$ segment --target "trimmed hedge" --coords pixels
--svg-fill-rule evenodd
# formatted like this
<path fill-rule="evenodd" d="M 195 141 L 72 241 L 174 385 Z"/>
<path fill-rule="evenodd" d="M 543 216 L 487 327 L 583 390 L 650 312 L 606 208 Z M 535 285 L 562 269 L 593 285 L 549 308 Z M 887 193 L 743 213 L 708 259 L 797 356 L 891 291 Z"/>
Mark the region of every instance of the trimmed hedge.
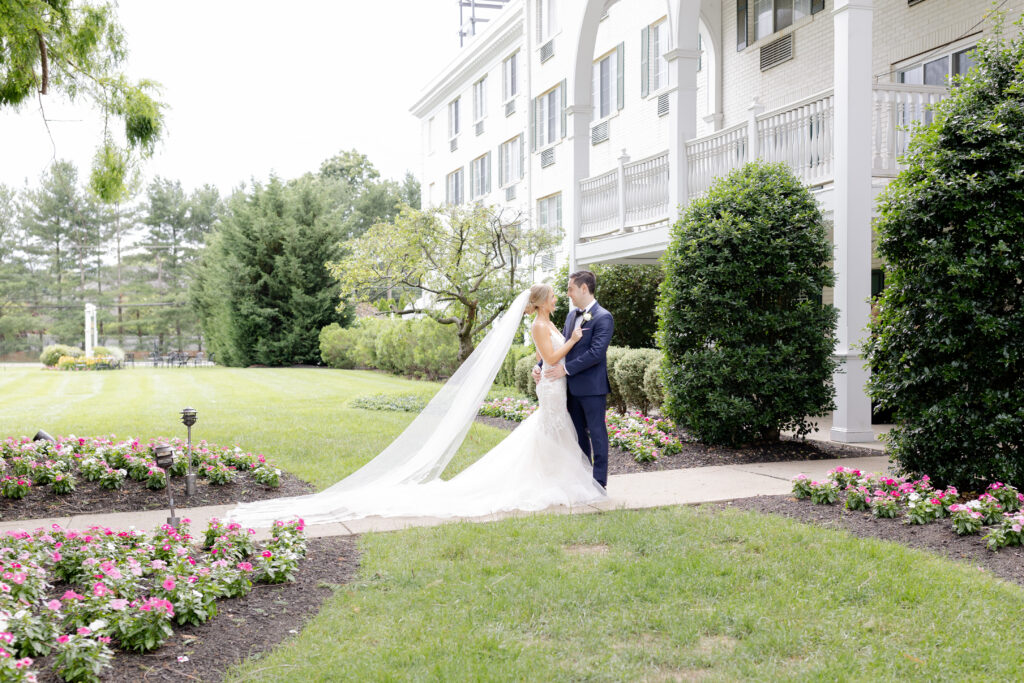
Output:
<path fill-rule="evenodd" d="M 521 357 L 515 364 L 515 388 L 533 400 L 537 400 L 536 384 L 532 376 L 532 372 L 533 368 L 536 364 L 535 355 Z"/>
<path fill-rule="evenodd" d="M 362 368 L 383 370 L 397 374 L 432 379 L 438 379 L 450 376 L 457 367 L 458 343 L 454 326 L 439 323 L 430 318 L 406 319 L 388 319 L 362 318 L 352 327 L 344 328 L 334 323 L 322 329 L 319 337 L 321 357 L 328 366 L 343 369 Z"/>
<path fill-rule="evenodd" d="M 498 385 L 513 388 L 517 388 L 516 375 L 516 370 L 517 364 L 521 359 L 526 357 L 535 358 L 535 351 L 533 347 L 529 346 L 516 344 L 511 347 L 495 379 L 495 384 Z"/>
<path fill-rule="evenodd" d="M 62 355 L 74 358 L 80 357 L 86 355 L 83 349 L 60 344 L 47 345 L 43 350 L 40 356 L 40 361 L 44 366 L 51 367 L 56 367 Z"/>
<path fill-rule="evenodd" d="M 659 353 L 657 360 L 649 365 L 645 371 L 643 380 L 644 390 L 649 405 L 660 409 L 664 402 L 664 394 L 661 376 L 662 357 Z"/>
<path fill-rule="evenodd" d="M 649 368 L 659 366 L 663 354 L 657 349 L 628 349 L 620 356 L 614 366 L 616 385 L 624 403 L 628 406 L 633 407 L 646 414 L 652 406 L 651 398 L 646 390 L 645 383 L 645 376 Z"/>

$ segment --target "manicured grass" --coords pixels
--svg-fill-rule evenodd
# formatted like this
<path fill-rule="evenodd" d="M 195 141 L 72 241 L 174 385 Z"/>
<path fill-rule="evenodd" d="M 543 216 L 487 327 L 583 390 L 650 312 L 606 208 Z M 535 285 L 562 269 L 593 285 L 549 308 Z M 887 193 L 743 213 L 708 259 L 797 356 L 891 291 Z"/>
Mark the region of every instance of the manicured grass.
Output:
<path fill-rule="evenodd" d="M 272 653 L 231 670 L 228 680 L 498 680 L 1022 680 L 1024 671 L 1015 635 L 1024 605 L 1024 590 L 963 566 L 900 546 L 751 513 L 676 508 L 573 516 L 537 516 L 488 524 L 466 523 L 363 536 L 360 582 L 340 587 L 316 619 Z"/>
<path fill-rule="evenodd" d="M 379 452 L 413 419 L 414 414 L 349 409 L 346 402 L 359 395 L 382 393 L 414 393 L 429 397 L 439 388 L 439 384 L 412 381 L 373 372 L 308 369 L 138 368 L 107 372 L 65 372 L 0 366 L 0 437 L 28 435 L 42 428 L 51 434 L 110 435 L 147 439 L 159 435 L 186 437 L 178 416 L 181 407 L 196 407 L 199 418 L 192 437 L 222 444 L 236 443 L 245 449 L 264 454 L 281 467 L 322 489 L 348 475 Z M 500 441 L 506 432 L 476 424 L 445 475 L 455 473 Z"/>

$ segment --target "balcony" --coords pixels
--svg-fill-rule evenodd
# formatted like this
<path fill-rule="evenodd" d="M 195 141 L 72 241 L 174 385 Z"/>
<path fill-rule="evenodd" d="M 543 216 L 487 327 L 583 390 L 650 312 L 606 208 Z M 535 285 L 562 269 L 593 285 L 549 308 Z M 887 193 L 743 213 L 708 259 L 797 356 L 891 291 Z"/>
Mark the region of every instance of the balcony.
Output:
<path fill-rule="evenodd" d="M 809 188 L 825 188 L 834 182 L 834 155 L 833 138 L 835 107 L 833 92 L 829 90 L 772 111 L 753 116 L 751 120 L 685 143 L 687 162 L 687 197 L 698 197 L 706 193 L 715 180 L 754 158 L 786 163 Z M 676 168 L 665 151 L 633 163 L 624 155 L 616 169 L 580 181 L 577 259 L 582 263 L 598 261 L 643 262 L 655 261 L 669 243 L 669 223 L 674 217 L 669 202 L 669 173 Z M 893 178 L 903 167 L 899 159 L 907 151 L 914 125 L 931 121 L 930 108 L 948 92 L 942 87 L 879 83 L 873 87 L 872 177 Z"/>

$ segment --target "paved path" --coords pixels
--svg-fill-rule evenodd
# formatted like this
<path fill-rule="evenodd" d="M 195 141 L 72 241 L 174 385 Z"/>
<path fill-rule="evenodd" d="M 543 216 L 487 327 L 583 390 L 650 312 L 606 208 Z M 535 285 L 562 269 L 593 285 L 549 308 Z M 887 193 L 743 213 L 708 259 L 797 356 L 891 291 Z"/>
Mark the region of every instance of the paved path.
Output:
<path fill-rule="evenodd" d="M 824 478 L 828 470 L 838 465 L 874 472 L 887 471 L 889 463 L 886 456 L 868 455 L 864 457 L 807 461 L 718 466 L 615 475 L 609 478 L 610 497 L 602 503 L 571 508 L 560 506 L 545 510 L 542 514 L 577 514 L 622 509 L 638 509 L 661 506 L 718 502 L 762 495 L 786 494 L 791 490 L 791 478 L 800 473 L 819 479 Z M 86 528 L 93 524 L 115 528 L 133 527 L 152 530 L 166 521 L 167 509 L 154 511 L 80 515 L 42 519 L 0 522 L 0 531 L 45 527 L 55 523 L 65 527 Z M 341 523 L 309 526 L 306 533 L 311 537 L 349 535 L 372 531 L 388 531 L 417 526 L 433 526 L 454 520 L 429 517 L 407 518 L 389 518 L 373 517 Z M 203 530 L 211 517 L 223 518 L 232 505 L 219 505 L 176 510 L 179 517 L 192 519 L 192 530 Z M 537 513 L 512 512 L 468 519 L 474 522 L 485 522 Z"/>

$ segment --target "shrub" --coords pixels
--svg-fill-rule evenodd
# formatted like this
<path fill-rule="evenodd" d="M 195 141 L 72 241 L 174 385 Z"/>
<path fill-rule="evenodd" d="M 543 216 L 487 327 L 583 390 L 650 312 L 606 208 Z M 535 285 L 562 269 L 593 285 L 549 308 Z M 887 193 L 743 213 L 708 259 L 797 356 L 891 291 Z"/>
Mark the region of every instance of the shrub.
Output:
<path fill-rule="evenodd" d="M 528 356 L 535 359 L 535 351 L 533 347 L 524 345 L 514 344 L 510 349 L 495 379 L 495 384 L 501 386 L 516 388 L 516 366 L 519 360 Z"/>
<path fill-rule="evenodd" d="M 626 402 L 617 382 L 615 368 L 618 361 L 629 349 L 621 347 L 610 346 L 607 351 L 606 358 L 607 367 L 610 390 L 607 401 L 609 407 L 623 413 L 627 411 Z"/>
<path fill-rule="evenodd" d="M 358 328 L 343 328 L 337 323 L 332 323 L 322 329 L 319 336 L 319 342 L 321 358 L 329 367 L 341 369 L 350 369 L 355 367 L 353 352 Z"/>
<path fill-rule="evenodd" d="M 658 362 L 650 364 L 644 374 L 644 391 L 646 395 L 648 403 L 652 408 L 660 409 L 663 404 L 663 390 L 661 376 L 661 356 L 659 355 Z"/>
<path fill-rule="evenodd" d="M 454 325 L 442 324 L 429 317 L 409 321 L 412 335 L 412 363 L 405 373 L 433 379 L 450 376 L 459 367 L 458 356 L 459 346 L 457 332 Z"/>
<path fill-rule="evenodd" d="M 649 366 L 657 366 L 661 361 L 661 352 L 654 349 L 628 349 L 618 360 L 615 365 L 615 374 L 616 384 L 626 404 L 639 410 L 644 413 L 649 412 L 650 402 L 644 385 L 645 375 Z"/>
<path fill-rule="evenodd" d="M 97 346 L 93 348 L 94 356 L 110 357 L 119 362 L 124 360 L 124 352 L 120 347 L 112 346 Z"/>
<path fill-rule="evenodd" d="M 1024 140 L 1024 39 L 1018 31 L 1008 43 L 997 25 L 996 37 L 980 42 L 973 52 L 977 64 L 934 110 L 932 123 L 916 133 L 906 159 L 907 167 L 890 185 L 880 203 L 878 252 L 886 261 L 886 284 L 867 348 L 872 375 L 868 390 L 881 407 L 892 409 L 896 425 L 888 436 L 888 451 L 907 473 L 929 472 L 937 481 L 974 491 L 993 481 L 1024 483 L 1024 287 L 1024 241 L 1021 237 L 1024 196 L 1021 192 L 1021 150 Z"/>
<path fill-rule="evenodd" d="M 78 348 L 60 344 L 47 345 L 43 350 L 40 356 L 40 361 L 44 366 L 51 367 L 56 367 L 62 355 L 73 358 L 84 356 L 84 351 Z"/>
<path fill-rule="evenodd" d="M 533 379 L 532 374 L 533 367 L 536 365 L 535 355 L 531 355 L 523 357 L 516 362 L 515 369 L 515 388 L 528 397 L 537 400 L 536 385 Z"/>
<path fill-rule="evenodd" d="M 834 408 L 833 385 L 836 309 L 821 302 L 822 288 L 834 283 L 825 223 L 815 199 L 785 165 L 754 162 L 741 167 L 715 183 L 706 195 L 691 202 L 673 230 L 672 240 L 664 258 L 666 276 L 659 304 L 659 343 L 665 352 L 662 378 L 665 386 L 665 412 L 696 438 L 713 443 L 732 444 L 761 439 L 776 440 L 781 429 L 792 429 L 803 436 L 813 428 L 807 416 L 821 416 Z"/>
<path fill-rule="evenodd" d="M 410 319 L 386 319 L 364 318 L 348 329 L 335 324 L 325 327 L 320 334 L 321 358 L 331 367 L 345 369 L 360 367 L 385 370 L 392 373 L 437 379 L 449 376 L 457 367 L 458 344 L 455 327 L 442 324 L 430 318 Z"/>

